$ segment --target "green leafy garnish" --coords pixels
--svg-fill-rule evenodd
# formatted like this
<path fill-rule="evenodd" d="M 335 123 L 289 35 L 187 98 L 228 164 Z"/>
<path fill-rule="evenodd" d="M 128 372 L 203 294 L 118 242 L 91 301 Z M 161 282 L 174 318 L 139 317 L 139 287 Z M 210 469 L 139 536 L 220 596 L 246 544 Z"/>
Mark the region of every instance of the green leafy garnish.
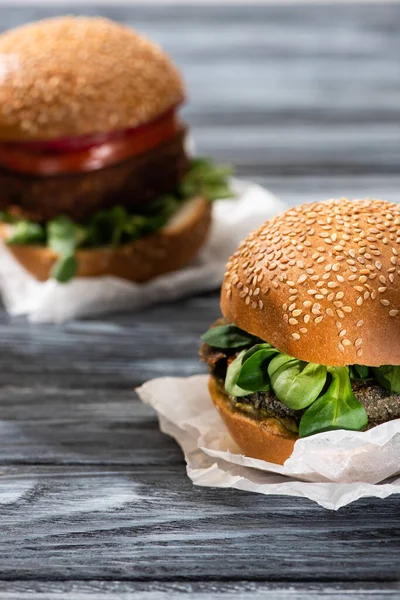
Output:
<path fill-rule="evenodd" d="M 43 244 L 46 237 L 44 228 L 39 224 L 24 220 L 21 220 L 12 225 L 12 231 L 11 235 L 7 238 L 7 244 Z"/>
<path fill-rule="evenodd" d="M 213 347 L 221 349 L 240 348 L 250 347 L 258 341 L 255 337 L 248 334 L 234 325 L 227 324 L 229 325 L 222 325 L 211 328 L 201 336 L 202 341 Z"/>
<path fill-rule="evenodd" d="M 332 378 L 330 385 L 325 394 L 313 402 L 302 416 L 299 428 L 300 437 L 304 437 L 326 431 L 338 429 L 357 430 L 361 430 L 366 427 L 368 420 L 368 416 L 363 406 L 355 397 L 352 391 L 348 367 L 328 367 L 328 371 Z"/>
<path fill-rule="evenodd" d="M 85 235 L 85 231 L 66 216 L 61 216 L 47 223 L 47 242 L 49 247 L 58 254 L 59 258 L 54 265 L 51 272 L 53 278 L 62 283 L 66 283 L 76 274 L 78 266 L 75 256 L 75 252 Z"/>
<path fill-rule="evenodd" d="M 76 274 L 78 268 L 78 264 L 76 259 L 74 255 L 62 255 L 57 261 L 54 265 L 52 269 L 52 277 L 56 279 L 59 283 L 65 283 L 71 280 Z"/>
<path fill-rule="evenodd" d="M 192 160 L 190 169 L 180 187 L 181 194 L 186 197 L 191 197 L 197 195 L 201 195 L 210 201 L 218 199 L 227 198 L 233 195 L 228 183 L 228 177 L 232 175 L 232 168 L 229 166 L 222 166 L 216 167 L 212 160 L 201 158 Z"/>
<path fill-rule="evenodd" d="M 389 391 L 393 393 L 400 393 L 400 366 L 383 365 L 379 367 L 372 369 L 375 377 L 380 385 Z"/>
<path fill-rule="evenodd" d="M 327 375 L 327 366 L 301 361 L 284 354 L 280 354 L 272 360 L 268 368 L 272 388 L 278 399 L 291 409 L 300 410 L 312 404 L 319 396 L 325 384 Z"/>
<path fill-rule="evenodd" d="M 268 372 L 268 364 L 271 359 L 278 351 L 274 347 L 267 343 L 258 344 L 247 350 L 242 359 L 242 366 L 237 378 L 236 382 L 239 387 L 253 392 L 260 391 L 267 391 L 271 388 Z"/>
<path fill-rule="evenodd" d="M 349 370 L 350 378 L 355 380 L 360 379 L 366 379 L 370 376 L 369 373 L 369 367 L 362 365 L 355 364 L 350 366 L 349 365 Z"/>
<path fill-rule="evenodd" d="M 252 393 L 252 391 L 241 388 L 237 385 L 237 380 L 241 370 L 242 366 L 242 360 L 247 351 L 243 350 L 236 358 L 236 359 L 229 364 L 226 375 L 225 384 L 225 388 L 228 393 L 236 397 L 240 397 L 245 396 Z"/>

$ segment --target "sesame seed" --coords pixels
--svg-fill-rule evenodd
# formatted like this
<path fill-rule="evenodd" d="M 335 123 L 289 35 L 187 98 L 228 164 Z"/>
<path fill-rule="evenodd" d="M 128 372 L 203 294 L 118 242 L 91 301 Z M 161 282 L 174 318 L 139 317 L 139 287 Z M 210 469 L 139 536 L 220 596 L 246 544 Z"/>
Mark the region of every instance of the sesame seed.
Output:
<path fill-rule="evenodd" d="M 378 292 L 380 293 L 384 293 L 387 289 L 387 287 L 385 286 L 381 287 L 378 287 Z"/>
<path fill-rule="evenodd" d="M 297 333 L 293 333 L 291 334 L 293 339 L 295 340 L 299 340 L 300 339 L 300 335 Z"/>
<path fill-rule="evenodd" d="M 342 344 L 345 346 L 347 346 L 351 345 L 351 341 L 350 340 L 345 338 L 345 339 L 342 340 Z"/>
<path fill-rule="evenodd" d="M 338 348 L 341 352 L 345 352 L 343 351 L 345 350 L 343 344 L 341 343 L 338 344 Z"/>
<path fill-rule="evenodd" d="M 315 318 L 314 322 L 317 324 L 323 320 L 323 316 L 319 316 Z"/>
<path fill-rule="evenodd" d="M 303 321 L 304 319 L 304 323 L 308 323 L 310 320 L 310 316 L 311 315 L 307 314 L 305 316 L 304 314 Z"/>
<path fill-rule="evenodd" d="M 389 311 L 389 315 L 391 316 L 395 316 L 397 315 L 399 311 L 395 309 L 393 309 Z"/>
<path fill-rule="evenodd" d="M 389 306 L 390 302 L 389 301 L 385 299 L 381 299 L 380 302 L 383 306 Z"/>
<path fill-rule="evenodd" d="M 359 320 L 356 324 L 357 327 L 361 327 L 364 323 L 364 322 L 363 320 Z"/>
<path fill-rule="evenodd" d="M 327 308 L 325 311 L 327 315 L 333 317 L 334 315 L 333 311 L 331 310 L 333 309 Z"/>
<path fill-rule="evenodd" d="M 297 283 L 303 283 L 307 278 L 306 274 L 303 273 L 297 280 Z"/>
<path fill-rule="evenodd" d="M 300 332 L 304 334 L 307 333 L 308 330 L 306 329 L 308 328 L 302 327 L 299 329 Z"/>
<path fill-rule="evenodd" d="M 360 349 L 362 348 L 358 349 L 356 354 L 357 354 L 358 357 L 361 357 L 362 355 L 362 349 Z"/>
<path fill-rule="evenodd" d="M 302 314 L 302 310 L 300 309 L 296 309 L 295 311 L 294 309 L 292 313 L 293 317 L 297 317 Z"/>

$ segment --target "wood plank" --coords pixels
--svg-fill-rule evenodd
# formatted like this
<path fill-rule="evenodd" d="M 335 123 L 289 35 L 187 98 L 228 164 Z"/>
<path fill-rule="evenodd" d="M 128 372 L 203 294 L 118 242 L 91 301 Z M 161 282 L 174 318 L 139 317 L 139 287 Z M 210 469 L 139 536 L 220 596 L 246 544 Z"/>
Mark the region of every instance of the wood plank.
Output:
<path fill-rule="evenodd" d="M 47 579 L 186 580 L 246 580 L 334 582 L 338 579 L 350 582 L 396 581 L 399 571 L 399 551 L 400 518 L 397 499 L 392 497 L 384 501 L 364 500 L 344 508 L 336 513 L 327 511 L 306 500 L 283 497 L 268 497 L 232 490 L 193 487 L 181 466 L 113 468 L 65 467 L 18 467 L 2 469 L 0 494 L 1 514 L 0 545 L 0 571 L 2 579 Z"/>
<path fill-rule="evenodd" d="M 25 318 L 13 319 L 0 311 L 0 368 L 2 384 L 29 387 L 44 386 L 62 388 L 131 388 L 152 377 L 164 375 L 189 375 L 199 372 L 202 368 L 197 354 L 200 341 L 198 336 L 219 316 L 218 293 L 187 299 L 168 305 L 161 305 L 140 313 L 112 316 L 103 321 L 90 321 L 71 323 L 60 326 L 44 325 L 27 325 Z"/>
<path fill-rule="evenodd" d="M 38 386 L 34 389 L 18 387 L 0 387 L 1 418 L 0 423 L 0 465 L 36 464 L 137 465 L 167 465 L 183 463 L 183 454 L 171 438 L 160 432 L 153 410 L 140 402 L 133 390 L 106 390 L 86 389 L 63 390 Z"/>
<path fill-rule="evenodd" d="M 187 583 L 183 582 L 120 582 L 92 581 L 88 582 L 76 581 L 37 582 L 31 581 L 16 581 L 14 582 L 0 582 L 0 599 L 9 600 L 12 593 L 12 600 L 55 600 L 61 597 L 65 600 L 86 600 L 93 597 L 103 600 L 167 600 L 173 598 L 189 598 L 193 600 L 213 600 L 221 598 L 225 600 L 252 599 L 264 598 L 278 600 L 306 600 L 316 598 L 326 600 L 345 600 L 369 597 L 368 600 L 397 600 L 400 588 L 395 584 L 366 584 L 362 581 L 355 584 L 293 584 L 287 585 L 258 582 L 227 582 L 215 581 Z"/>

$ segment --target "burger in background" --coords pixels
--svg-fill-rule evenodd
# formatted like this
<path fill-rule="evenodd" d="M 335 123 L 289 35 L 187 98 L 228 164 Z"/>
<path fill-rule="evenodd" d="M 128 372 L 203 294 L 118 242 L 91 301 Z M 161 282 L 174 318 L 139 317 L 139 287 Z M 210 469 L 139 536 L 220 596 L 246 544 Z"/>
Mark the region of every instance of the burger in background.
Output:
<path fill-rule="evenodd" d="M 139 282 L 183 267 L 196 255 L 206 238 L 211 222 L 211 200 L 231 195 L 227 182 L 229 169 L 215 166 L 210 159 L 189 159 L 185 150 L 186 127 L 177 112 L 184 99 L 184 86 L 177 69 L 159 47 L 130 29 L 102 18 L 62 17 L 25 25 L 0 35 L 0 234 L 18 261 L 40 281 L 52 276 L 63 283 L 75 276 L 113 275 Z"/>
<path fill-rule="evenodd" d="M 362 431 L 400 417 L 400 209 L 397 204 L 376 200 L 354 200 L 340 199 L 296 207 L 267 222 L 244 241 L 229 261 L 221 293 L 221 309 L 224 317 L 202 336 L 201 356 L 209 367 L 211 396 L 233 438 L 246 455 L 281 464 L 289 457 L 298 438 L 337 429 Z"/>

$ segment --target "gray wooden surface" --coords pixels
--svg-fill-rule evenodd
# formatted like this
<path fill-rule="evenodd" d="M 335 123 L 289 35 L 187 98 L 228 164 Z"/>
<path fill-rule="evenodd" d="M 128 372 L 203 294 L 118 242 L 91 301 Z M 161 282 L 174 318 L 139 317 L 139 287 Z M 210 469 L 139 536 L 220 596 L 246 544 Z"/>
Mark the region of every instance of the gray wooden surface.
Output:
<path fill-rule="evenodd" d="M 132 389 L 147 379 L 161 375 L 190 375 L 204 370 L 197 358 L 198 336 L 218 314 L 218 293 L 213 293 L 150 309 L 140 314 L 114 316 L 56 326 L 31 325 L 0 313 L 0 599 L 89 599 L 246 598 L 308 599 L 395 598 L 400 597 L 400 499 L 394 496 L 384 501 L 365 499 L 334 514 L 302 499 L 259 496 L 237 491 L 195 488 L 186 477 L 181 452 L 172 440 L 160 433 L 152 410 L 140 404 Z M 102 7 L 78 12 L 100 13 L 134 25 L 166 46 L 183 70 L 190 90 L 190 103 L 185 111 L 201 152 L 237 163 L 239 175 L 260 181 L 282 197 L 287 205 L 332 196 L 379 196 L 398 201 L 400 181 L 400 5 L 371 6 L 185 7 Z M 3 28 L 58 12 L 72 12 L 66 9 L 0 8 L 0 23 Z"/>

